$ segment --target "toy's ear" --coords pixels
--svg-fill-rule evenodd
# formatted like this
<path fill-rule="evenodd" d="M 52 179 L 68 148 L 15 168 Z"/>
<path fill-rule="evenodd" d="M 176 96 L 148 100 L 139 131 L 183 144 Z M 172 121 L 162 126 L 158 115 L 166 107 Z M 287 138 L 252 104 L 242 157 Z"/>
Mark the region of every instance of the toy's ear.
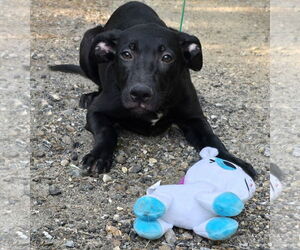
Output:
<path fill-rule="evenodd" d="M 202 159 L 205 158 L 216 157 L 218 154 L 219 153 L 217 149 L 215 148 L 210 147 L 206 147 L 204 148 L 200 151 L 200 155 Z"/>

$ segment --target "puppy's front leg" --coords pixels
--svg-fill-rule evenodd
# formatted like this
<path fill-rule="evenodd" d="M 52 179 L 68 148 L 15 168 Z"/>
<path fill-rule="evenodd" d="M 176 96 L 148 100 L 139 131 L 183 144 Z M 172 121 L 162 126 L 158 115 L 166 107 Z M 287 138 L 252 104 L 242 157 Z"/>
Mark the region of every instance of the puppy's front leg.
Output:
<path fill-rule="evenodd" d="M 228 151 L 224 145 L 221 141 L 213 132 L 211 128 L 204 115 L 201 113 L 199 114 L 187 119 L 183 119 L 179 120 L 178 125 L 182 130 L 188 142 L 198 150 L 200 150 L 205 147 L 208 146 L 214 147 L 218 149 L 220 158 L 230 161 L 238 165 L 248 174 L 254 179 L 256 175 L 256 172 L 252 166 L 248 163 L 236 157 L 230 153 Z"/>
<path fill-rule="evenodd" d="M 90 153 L 85 156 L 82 161 L 83 167 L 88 170 L 88 173 L 97 174 L 95 175 L 105 172 L 109 172 L 111 168 L 113 152 L 117 143 L 117 133 L 114 127 L 113 121 L 103 114 L 98 112 L 88 112 L 87 117 L 87 122 L 86 129 L 90 131 L 94 136 L 95 144 L 93 148 Z"/>

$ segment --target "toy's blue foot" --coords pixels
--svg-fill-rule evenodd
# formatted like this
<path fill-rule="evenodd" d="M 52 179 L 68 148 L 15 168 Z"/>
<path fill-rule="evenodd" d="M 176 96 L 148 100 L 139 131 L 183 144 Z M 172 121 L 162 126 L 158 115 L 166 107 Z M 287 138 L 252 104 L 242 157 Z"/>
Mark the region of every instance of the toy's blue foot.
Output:
<path fill-rule="evenodd" d="M 244 208 L 244 204 L 243 203 L 239 197 L 233 193 L 230 192 L 226 192 L 216 197 L 213 203 L 213 209 L 216 213 L 217 214 L 221 216 L 235 216 L 239 214 Z"/>
<path fill-rule="evenodd" d="M 149 221 L 153 221 L 157 219 L 162 216 L 165 212 L 166 210 L 165 206 L 162 202 L 155 198 L 150 196 L 144 196 L 140 198 L 139 198 L 134 205 L 134 206 L 133 210 L 136 216 L 143 220 Z"/>
<path fill-rule="evenodd" d="M 137 234 L 142 237 L 147 239 L 152 240 L 160 238 L 164 233 L 163 229 L 158 221 L 145 221 L 139 218 L 137 218 L 134 223 L 134 229 Z"/>
<path fill-rule="evenodd" d="M 238 226 L 238 222 L 233 219 L 229 218 L 223 218 L 214 218 L 209 221 L 206 225 L 206 230 L 208 237 L 209 238 L 213 240 L 224 240 L 232 236 L 237 230 Z"/>

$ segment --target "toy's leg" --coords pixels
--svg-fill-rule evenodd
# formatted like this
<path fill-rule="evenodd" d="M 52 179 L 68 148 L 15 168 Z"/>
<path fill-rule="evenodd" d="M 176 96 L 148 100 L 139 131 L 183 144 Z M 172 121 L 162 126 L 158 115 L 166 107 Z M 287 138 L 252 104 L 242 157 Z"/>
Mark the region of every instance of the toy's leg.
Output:
<path fill-rule="evenodd" d="M 133 211 L 137 217 L 147 221 L 151 220 L 155 220 L 161 217 L 167 210 L 171 202 L 171 199 L 167 196 L 160 194 L 159 196 L 155 196 L 155 197 L 151 195 L 144 196 L 138 199 L 134 205 Z"/>
<path fill-rule="evenodd" d="M 201 205 L 203 207 L 209 210 L 217 215 L 224 216 L 235 216 L 239 214 L 244 208 L 244 204 L 240 198 L 238 196 L 231 192 L 225 192 L 221 193 L 199 193 L 196 198 L 197 200 Z"/>
<path fill-rule="evenodd" d="M 235 220 L 231 218 L 223 217 L 217 217 L 210 219 L 203 223 L 198 226 L 194 227 L 193 230 L 195 233 L 203 237 L 213 240 L 223 240 L 227 239 L 233 235 L 237 230 L 238 226 L 238 222 Z"/>
<path fill-rule="evenodd" d="M 167 231 L 173 227 L 173 225 L 166 222 L 160 219 L 151 221 L 147 221 L 140 218 L 137 218 L 134 223 L 134 229 L 137 234 L 141 237 L 151 240 L 157 239 L 163 236 L 165 233 Z"/>

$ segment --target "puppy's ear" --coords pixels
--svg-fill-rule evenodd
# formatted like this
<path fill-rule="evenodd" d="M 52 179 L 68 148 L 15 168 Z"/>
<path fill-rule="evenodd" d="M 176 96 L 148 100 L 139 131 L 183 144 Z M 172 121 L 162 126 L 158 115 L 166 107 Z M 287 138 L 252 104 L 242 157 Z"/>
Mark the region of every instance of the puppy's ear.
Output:
<path fill-rule="evenodd" d="M 179 38 L 179 44 L 180 44 L 184 60 L 188 68 L 197 71 L 201 70 L 203 63 L 202 51 L 200 42 L 198 38 L 194 36 L 187 34 L 183 32 L 179 32 L 178 34 Z"/>
<path fill-rule="evenodd" d="M 90 52 L 90 56 L 95 58 L 98 63 L 103 63 L 108 62 L 114 59 L 115 56 L 117 43 L 121 32 L 120 30 L 109 30 L 111 31 L 106 31 L 99 34 L 95 37 L 93 43 L 92 48 Z"/>

